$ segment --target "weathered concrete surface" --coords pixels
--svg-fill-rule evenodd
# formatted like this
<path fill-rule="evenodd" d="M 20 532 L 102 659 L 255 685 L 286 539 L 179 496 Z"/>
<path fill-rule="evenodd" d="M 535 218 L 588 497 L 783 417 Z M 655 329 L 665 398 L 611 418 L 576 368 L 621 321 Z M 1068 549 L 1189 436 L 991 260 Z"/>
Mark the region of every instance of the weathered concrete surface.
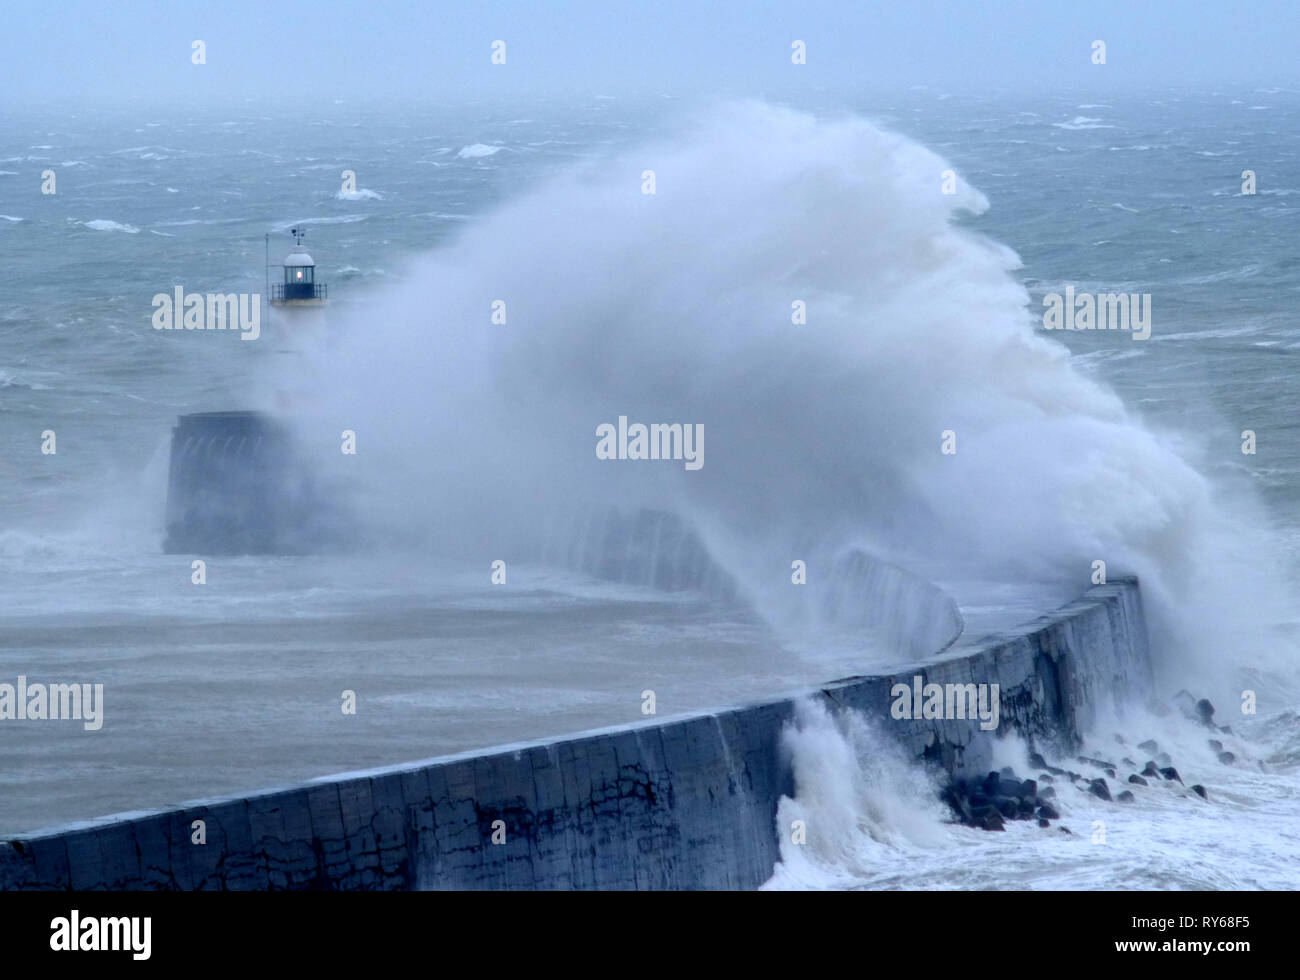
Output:
<path fill-rule="evenodd" d="M 1012 728 L 1042 742 L 1074 743 L 1116 691 L 1140 697 L 1151 688 L 1151 670 L 1137 582 L 1126 580 L 1092 589 L 1077 601 L 1012 633 L 1000 634 L 894 676 L 842 678 L 814 691 L 713 712 L 335 777 L 243 798 L 195 803 L 172 811 L 113 818 L 0 843 L 0 889 L 752 889 L 769 877 L 779 856 L 774 817 L 779 796 L 792 792 L 791 775 L 780 763 L 779 738 L 800 697 L 815 697 L 888 720 L 892 686 L 922 673 L 927 683 L 998 683 L 1002 712 L 999 732 L 982 732 L 974 720 L 891 720 L 879 727 L 897 734 L 914 753 L 960 776 L 988 770 L 993 736 Z M 206 822 L 206 844 L 191 843 L 193 821 Z M 502 828 L 505 843 L 492 842 Z"/>

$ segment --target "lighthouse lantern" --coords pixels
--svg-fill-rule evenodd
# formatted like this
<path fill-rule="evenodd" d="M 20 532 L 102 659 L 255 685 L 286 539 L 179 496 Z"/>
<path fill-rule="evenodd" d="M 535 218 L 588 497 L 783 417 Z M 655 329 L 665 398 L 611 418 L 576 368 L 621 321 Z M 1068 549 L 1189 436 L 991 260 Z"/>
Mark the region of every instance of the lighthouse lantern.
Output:
<path fill-rule="evenodd" d="M 283 281 L 272 290 L 271 305 L 282 306 L 312 306 L 323 305 L 326 300 L 326 285 L 315 281 L 315 262 L 302 245 L 303 230 L 296 228 L 292 230 L 295 241 L 294 249 L 286 257 L 283 264 Z"/>

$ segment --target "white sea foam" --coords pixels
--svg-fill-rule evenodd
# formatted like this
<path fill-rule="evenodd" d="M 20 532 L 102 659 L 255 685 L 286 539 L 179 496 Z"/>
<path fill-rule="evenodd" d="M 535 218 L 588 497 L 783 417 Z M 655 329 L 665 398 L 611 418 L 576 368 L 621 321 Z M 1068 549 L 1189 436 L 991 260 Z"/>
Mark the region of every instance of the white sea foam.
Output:
<path fill-rule="evenodd" d="M 99 231 L 117 231 L 132 234 L 137 234 L 140 229 L 132 225 L 118 222 L 106 219 L 96 219 L 82 222 L 85 227 Z"/>
<path fill-rule="evenodd" d="M 273 226 L 273 230 L 277 232 L 284 232 L 295 226 L 311 225 L 349 224 L 366 220 L 367 215 L 344 215 L 340 216 L 298 219 L 281 222 Z"/>
<path fill-rule="evenodd" d="M 1298 878 L 1294 855 L 1300 852 L 1300 716 L 1288 711 L 1239 726 L 1250 730 L 1248 735 L 1214 734 L 1176 714 L 1137 714 L 1117 733 L 1102 724 L 1082 754 L 1117 764 L 1116 778 L 1107 779 L 1112 796 L 1130 790 L 1133 802 L 1102 801 L 1064 777 L 1056 778 L 1053 805 L 1062 816 L 1046 829 L 1031 821 L 1008 821 L 1003 832 L 988 832 L 957 825 L 934 801 L 934 787 L 916 764 L 905 759 L 888 738 L 853 711 L 833 716 L 820 705 L 804 705 L 784 739 L 795 782 L 795 796 L 779 801 L 776 824 L 781 858 L 765 888 L 1166 890 L 1295 889 Z M 1183 782 L 1152 778 L 1145 787 L 1126 781 L 1149 757 L 1134 744 L 1152 736 L 1170 756 Z M 994 767 L 1009 765 L 1023 778 L 1037 778 L 1021 739 L 999 741 Z M 1225 765 L 1208 743 L 1215 736 L 1237 759 Z M 1064 759 L 1060 767 L 1086 771 L 1086 778 L 1107 777 L 1074 759 Z M 793 842 L 792 821 L 804 820 L 807 843 Z M 1202 799 L 1189 788 L 1204 785 L 1208 799 Z"/>
<path fill-rule="evenodd" d="M 1113 126 L 1102 122 L 1100 118 L 1081 116 L 1076 116 L 1072 120 L 1065 122 L 1053 123 L 1053 127 L 1069 130 L 1084 130 L 1093 129 L 1116 128 Z"/>
<path fill-rule="evenodd" d="M 950 843 L 951 831 L 945 825 L 946 814 L 937 796 L 937 784 L 907 759 L 895 741 L 853 710 L 831 714 L 820 702 L 799 702 L 795 721 L 782 735 L 783 762 L 792 768 L 796 787 L 793 798 L 783 796 L 778 805 L 774 831 L 780 843 L 781 859 L 764 889 L 853 887 L 891 870 L 904 875 L 913 861 Z"/>
<path fill-rule="evenodd" d="M 477 159 L 492 156 L 504 148 L 500 146 L 493 146 L 477 143 L 463 147 L 456 155 L 463 159 Z"/>

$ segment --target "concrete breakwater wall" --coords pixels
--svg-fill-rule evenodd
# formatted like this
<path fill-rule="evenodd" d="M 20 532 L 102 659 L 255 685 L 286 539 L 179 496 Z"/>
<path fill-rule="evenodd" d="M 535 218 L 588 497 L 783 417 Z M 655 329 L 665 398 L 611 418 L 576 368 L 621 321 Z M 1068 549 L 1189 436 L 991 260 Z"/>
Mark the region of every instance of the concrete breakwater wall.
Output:
<path fill-rule="evenodd" d="M 538 556 L 541 563 L 576 570 L 605 580 L 671 591 L 691 591 L 726 599 L 736 599 L 739 587 L 729 572 L 713 558 L 713 550 L 694 526 L 672 512 L 641 509 L 625 512 L 615 507 L 598 508 L 579 507 L 551 521 L 549 543 Z M 901 659 L 923 659 L 952 645 L 964 630 L 963 618 L 953 599 L 930 581 L 857 548 L 847 548 L 817 562 L 825 571 L 802 585 L 798 594 L 809 603 L 806 610 L 819 620 L 855 630 L 867 646 L 897 651 Z M 820 550 L 812 540 L 795 547 L 793 552 L 810 556 Z"/>
<path fill-rule="evenodd" d="M 1124 580 L 1093 588 L 1080 599 L 1019 629 L 954 648 L 939 659 L 885 676 L 844 678 L 814 690 L 749 705 L 321 779 L 289 789 L 187 805 L 169 811 L 118 817 L 0 842 L 0 889 L 576 889 L 755 888 L 769 877 L 779 856 L 775 813 L 779 797 L 793 792 L 791 772 L 781 762 L 780 738 L 800 698 L 811 696 L 876 717 L 916 755 L 958 776 L 984 772 L 991 766 L 993 738 L 1011 728 L 1043 745 L 1073 745 L 1115 693 L 1141 697 L 1151 686 L 1151 668 L 1137 582 Z M 891 720 L 892 685 L 910 684 L 917 673 L 929 684 L 1000 684 L 1001 719 L 998 731 L 982 731 L 977 720 Z M 195 821 L 203 821 L 207 842 L 194 844 Z"/>

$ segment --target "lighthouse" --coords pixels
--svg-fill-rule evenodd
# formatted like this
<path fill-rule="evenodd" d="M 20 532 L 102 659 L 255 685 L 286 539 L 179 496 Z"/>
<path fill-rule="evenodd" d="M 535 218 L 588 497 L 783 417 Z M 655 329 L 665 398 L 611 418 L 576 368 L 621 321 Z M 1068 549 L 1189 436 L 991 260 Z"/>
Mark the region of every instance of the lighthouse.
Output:
<path fill-rule="evenodd" d="M 347 545 L 353 524 L 321 462 L 320 447 L 302 445 L 293 425 L 311 399 L 293 386 L 300 371 L 287 371 L 275 395 L 276 411 L 208 411 L 180 416 L 172 433 L 163 549 L 166 553 L 247 554 L 298 554 Z M 283 280 L 267 284 L 270 304 L 278 310 L 276 353 L 302 357 L 318 338 L 327 298 L 326 284 L 316 281 L 316 264 L 303 245 L 303 228 L 290 229 L 295 243 L 283 263 Z"/>
<path fill-rule="evenodd" d="M 270 302 L 273 307 L 285 308 L 325 306 L 327 299 L 327 285 L 316 281 L 315 274 L 315 262 L 303 245 L 305 230 L 299 227 L 289 229 L 294 238 L 294 248 L 285 258 L 283 264 L 283 281 L 272 285 L 270 293 Z"/>

